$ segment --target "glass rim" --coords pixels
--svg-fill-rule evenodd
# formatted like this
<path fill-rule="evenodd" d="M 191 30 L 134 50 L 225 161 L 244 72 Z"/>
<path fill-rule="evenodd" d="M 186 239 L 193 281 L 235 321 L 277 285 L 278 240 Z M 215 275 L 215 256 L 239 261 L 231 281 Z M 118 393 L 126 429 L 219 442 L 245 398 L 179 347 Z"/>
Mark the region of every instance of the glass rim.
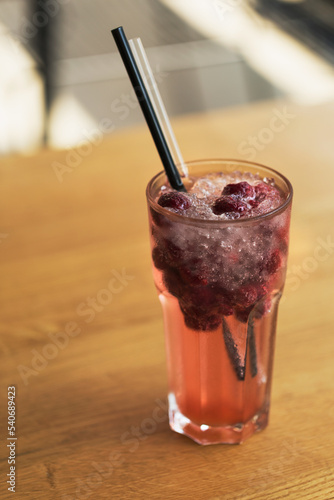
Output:
<path fill-rule="evenodd" d="M 161 176 L 166 174 L 164 170 L 157 173 L 148 183 L 146 189 L 146 195 L 148 203 L 154 210 L 167 217 L 171 220 L 197 226 L 202 225 L 223 226 L 252 224 L 257 221 L 274 217 L 285 210 L 292 201 L 293 193 L 293 188 L 289 180 L 284 175 L 272 168 L 259 163 L 241 159 L 219 158 L 213 158 L 211 159 L 207 159 L 187 161 L 186 160 L 185 165 L 189 166 L 197 164 L 203 164 L 212 162 L 216 163 L 220 162 L 225 163 L 229 162 L 239 164 L 257 166 L 267 170 L 280 178 L 287 185 L 288 191 L 287 197 L 281 205 L 266 213 L 252 217 L 233 219 L 214 220 L 210 219 L 205 219 L 190 217 L 172 212 L 166 208 L 160 206 L 154 199 L 151 193 L 151 189 L 154 182 Z"/>

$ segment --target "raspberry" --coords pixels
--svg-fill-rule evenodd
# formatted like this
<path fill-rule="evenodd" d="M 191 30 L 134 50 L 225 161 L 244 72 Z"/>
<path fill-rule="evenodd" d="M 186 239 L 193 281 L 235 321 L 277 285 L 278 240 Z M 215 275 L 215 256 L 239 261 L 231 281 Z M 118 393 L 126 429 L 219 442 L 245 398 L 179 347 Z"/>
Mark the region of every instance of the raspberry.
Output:
<path fill-rule="evenodd" d="M 166 216 L 163 215 L 159 213 L 152 208 L 150 208 L 150 213 L 153 221 L 156 226 L 161 227 L 166 227 L 170 225 L 170 223 Z"/>
<path fill-rule="evenodd" d="M 169 261 L 171 265 L 176 266 L 182 259 L 183 254 L 182 250 L 178 246 L 168 239 L 163 239 L 162 243 L 165 249 L 166 253 L 166 257 L 168 261 Z"/>
<path fill-rule="evenodd" d="M 193 307 L 186 307 L 180 303 L 181 310 L 184 316 L 185 323 L 187 327 L 193 330 L 198 331 L 212 331 L 218 328 L 221 322 L 221 316 L 217 314 L 213 314 L 202 312 L 197 309 Z"/>
<path fill-rule="evenodd" d="M 249 316 L 252 310 L 252 306 L 251 306 L 247 308 L 236 308 L 234 312 L 237 319 L 243 323 L 247 323 Z"/>
<path fill-rule="evenodd" d="M 286 254 L 288 250 L 288 244 L 289 238 L 288 227 L 285 225 L 277 231 L 277 236 L 279 239 L 279 246 L 281 250 L 282 254 Z"/>
<path fill-rule="evenodd" d="M 198 286 L 196 287 L 190 287 L 187 291 L 183 298 L 185 303 L 188 307 L 192 307 L 200 311 L 204 311 L 213 310 L 217 307 L 219 303 L 219 299 L 212 288 L 207 286 Z"/>
<path fill-rule="evenodd" d="M 202 260 L 198 258 L 193 258 L 186 262 L 186 266 L 179 267 L 179 271 L 184 281 L 190 285 L 196 286 L 200 285 L 205 287 L 209 281 L 209 270 L 204 264 Z"/>
<path fill-rule="evenodd" d="M 227 312 L 223 312 L 222 314 L 227 315 L 228 311 L 234 310 L 233 309 L 234 304 L 235 306 L 233 295 L 230 290 L 226 289 L 221 286 L 216 286 L 215 288 L 215 292 L 218 298 L 219 304 L 219 308 Z"/>
<path fill-rule="evenodd" d="M 152 251 L 152 259 L 154 264 L 156 268 L 160 270 L 164 270 L 168 268 L 168 263 L 165 255 L 161 250 L 159 247 L 154 247 Z"/>
<path fill-rule="evenodd" d="M 247 308 L 256 302 L 257 296 L 257 291 L 255 286 L 253 285 L 242 285 L 237 291 L 235 295 L 237 304 L 245 308 Z"/>
<path fill-rule="evenodd" d="M 256 284 L 246 284 L 248 285 L 243 285 L 236 290 L 235 295 L 235 299 L 236 303 L 244 309 L 246 309 L 253 305 L 265 295 L 266 289 L 264 285 Z"/>
<path fill-rule="evenodd" d="M 270 274 L 275 274 L 282 264 L 282 260 L 280 252 L 277 248 L 270 256 L 265 265 L 265 267 L 266 271 Z"/>
<path fill-rule="evenodd" d="M 163 280 L 168 292 L 178 298 L 182 297 L 184 293 L 182 280 L 177 270 L 173 269 L 174 268 L 169 268 L 164 271 L 163 276 Z"/>
<path fill-rule="evenodd" d="M 255 194 L 255 190 L 253 186 L 252 186 L 247 182 L 238 182 L 240 183 L 230 184 L 226 185 L 222 192 L 222 195 L 232 195 L 236 197 L 244 199 L 247 198 L 254 198 Z"/>
<path fill-rule="evenodd" d="M 269 185 L 263 182 L 261 182 L 255 186 L 255 200 L 256 204 L 260 204 L 267 196 L 272 190 L 273 188 Z"/>
<path fill-rule="evenodd" d="M 212 206 L 212 210 L 214 214 L 219 215 L 226 213 L 230 214 L 237 218 L 241 217 L 246 211 L 248 207 L 246 203 L 231 196 L 226 196 L 224 195 L 217 199 Z"/>
<path fill-rule="evenodd" d="M 233 314 L 233 309 L 230 304 L 221 303 L 219 306 L 219 313 L 223 316 L 229 316 Z"/>
<path fill-rule="evenodd" d="M 217 315 L 213 315 L 206 318 L 201 318 L 193 317 L 188 315 L 184 315 L 185 323 L 190 329 L 198 331 L 211 331 L 216 330 L 219 326 L 221 322 L 221 318 Z"/>
<path fill-rule="evenodd" d="M 161 195 L 158 201 L 158 204 L 163 207 L 178 210 L 186 210 L 191 206 L 191 202 L 189 198 L 185 195 L 181 193 L 172 191 L 168 192 Z"/>

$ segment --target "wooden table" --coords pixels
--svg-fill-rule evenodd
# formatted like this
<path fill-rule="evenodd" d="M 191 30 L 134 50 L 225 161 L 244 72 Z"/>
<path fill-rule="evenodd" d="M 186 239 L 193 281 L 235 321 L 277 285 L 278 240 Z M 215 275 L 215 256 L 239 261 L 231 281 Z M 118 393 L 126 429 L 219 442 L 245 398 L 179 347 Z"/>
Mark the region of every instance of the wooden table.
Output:
<path fill-rule="evenodd" d="M 0 391 L 1 425 L 1 499 L 14 498 L 7 490 L 7 386 L 16 386 L 16 499 L 189 499 L 227 500 L 242 499 L 271 499 L 326 500 L 334 498 L 334 337 L 333 333 L 334 211 L 333 195 L 334 189 L 333 104 L 309 109 L 277 101 L 175 120 L 175 130 L 186 160 L 207 157 L 250 157 L 249 140 L 255 144 L 255 160 L 268 164 L 287 175 L 295 187 L 288 280 L 280 309 L 275 364 L 270 426 L 240 446 L 221 445 L 202 447 L 169 430 L 166 409 L 166 379 L 162 317 L 150 271 L 147 219 L 144 191 L 147 181 L 161 166 L 146 127 L 121 132 L 116 129 L 107 137 L 95 136 L 95 144 L 71 152 L 40 151 L 36 156 L 3 158 L 0 163 L 1 185 L 0 253 L 1 257 L 1 386 Z"/>

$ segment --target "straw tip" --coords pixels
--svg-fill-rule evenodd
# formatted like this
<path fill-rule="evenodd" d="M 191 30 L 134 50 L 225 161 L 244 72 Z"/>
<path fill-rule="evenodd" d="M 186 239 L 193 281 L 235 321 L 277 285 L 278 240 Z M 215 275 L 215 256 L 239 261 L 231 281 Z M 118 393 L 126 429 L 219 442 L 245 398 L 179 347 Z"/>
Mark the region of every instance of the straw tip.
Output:
<path fill-rule="evenodd" d="M 123 30 L 123 26 L 119 26 L 119 27 L 112 29 L 111 28 L 111 32 L 112 34 L 117 33 L 121 31 L 125 31 Z"/>

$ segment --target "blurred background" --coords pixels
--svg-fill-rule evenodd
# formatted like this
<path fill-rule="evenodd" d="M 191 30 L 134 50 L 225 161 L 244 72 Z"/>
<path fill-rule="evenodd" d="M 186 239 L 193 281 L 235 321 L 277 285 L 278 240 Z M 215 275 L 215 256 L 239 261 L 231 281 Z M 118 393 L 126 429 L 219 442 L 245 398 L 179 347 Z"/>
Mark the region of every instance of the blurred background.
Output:
<path fill-rule="evenodd" d="M 172 116 L 244 104 L 252 101 L 285 97 L 309 107 L 334 99 L 334 0 L 84 0 L 0 0 L 0 155 L 15 153 L 29 153 L 44 145 L 56 148 L 68 148 L 76 146 L 105 131 L 104 123 L 108 120 L 108 133 L 139 123 L 143 123 L 143 119 L 110 32 L 112 28 L 123 25 L 128 38 L 140 37 L 146 49 L 168 112 Z"/>

